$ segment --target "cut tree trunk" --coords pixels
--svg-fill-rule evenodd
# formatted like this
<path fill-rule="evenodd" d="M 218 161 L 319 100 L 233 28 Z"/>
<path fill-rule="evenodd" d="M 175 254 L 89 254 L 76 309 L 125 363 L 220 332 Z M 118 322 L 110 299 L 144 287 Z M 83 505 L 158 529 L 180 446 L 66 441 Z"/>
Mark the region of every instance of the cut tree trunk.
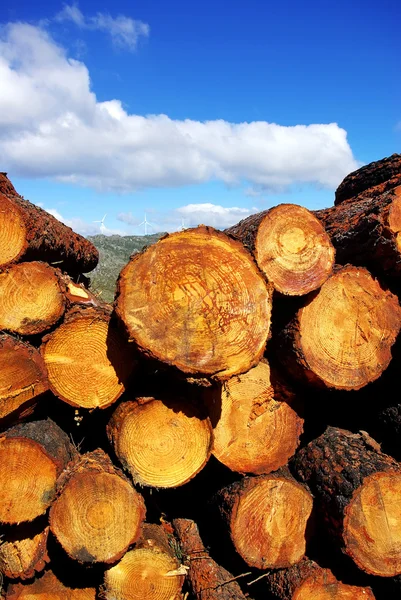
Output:
<path fill-rule="evenodd" d="M 254 256 L 260 268 L 277 291 L 285 295 L 300 296 L 308 293 L 320 287 L 330 274 L 334 264 L 334 249 L 327 234 L 318 219 L 306 208 L 292 204 L 282 204 L 273 208 L 250 216 L 224 232 L 241 241 Z"/>
<path fill-rule="evenodd" d="M 111 309 L 84 305 L 71 308 L 66 314 L 63 323 L 54 331 L 46 336 L 43 341 L 42 352 L 47 369 L 51 391 L 62 400 L 75 407 L 90 408 L 105 408 L 117 400 L 124 391 L 127 381 L 133 370 L 135 363 L 132 350 L 110 318 Z"/>
<path fill-rule="evenodd" d="M 232 574 L 215 562 L 210 556 L 205 547 L 199 534 L 198 527 L 194 521 L 180 518 L 172 521 L 182 550 L 184 563 L 188 571 L 187 577 L 195 600 L 246 600 L 245 596 Z"/>
<path fill-rule="evenodd" d="M 105 572 L 104 583 L 101 596 L 106 600 L 114 600 L 118 598 L 126 600 L 178 600 L 182 598 L 181 591 L 185 577 L 185 569 L 181 566 L 173 549 L 169 542 L 169 538 L 160 525 L 151 525 L 145 524 L 140 539 L 136 544 L 134 549 L 126 553 L 119 563 Z"/>
<path fill-rule="evenodd" d="M 52 421 L 48 419 L 18 425 L 8 430 L 0 435 L 0 486 L 2 497 L 0 505 L 0 522 L 11 524 L 16 524 L 26 521 L 31 521 L 45 512 L 55 498 L 57 478 L 69 462 L 76 457 L 76 453 L 67 435 Z"/>
<path fill-rule="evenodd" d="M 90 241 L 72 231 L 73 230 L 39 207 L 22 198 L 15 190 L 5 173 L 0 173 L 0 268 L 17 261 L 40 260 L 50 263 L 56 263 L 61 269 L 70 273 L 85 273 L 94 269 L 98 262 L 98 251 Z"/>
<path fill-rule="evenodd" d="M 96 600 L 96 589 L 92 588 L 68 588 L 50 571 L 46 571 L 43 576 L 37 579 L 32 583 L 26 584 L 13 584 L 9 586 L 6 596 L 6 600 Z"/>
<path fill-rule="evenodd" d="M 51 530 L 69 556 L 81 563 L 112 563 L 118 560 L 138 538 L 145 515 L 145 507 L 143 499 L 121 472 L 114 467 L 109 458 L 103 451 L 97 450 L 83 456 L 80 461 L 73 464 L 63 474 L 58 483 L 58 497 L 52 506 L 50 512 L 50 524 Z"/>
<path fill-rule="evenodd" d="M 399 510 L 399 500 L 401 492 L 401 466 L 395 460 L 381 452 L 378 444 L 364 432 L 356 434 L 329 426 L 325 433 L 298 452 L 293 461 L 293 466 L 299 477 L 310 485 L 312 491 L 319 500 L 321 510 L 330 530 L 340 541 L 345 553 L 352 558 L 359 568 L 367 573 L 384 577 L 391 577 L 401 573 L 401 514 Z"/>
<path fill-rule="evenodd" d="M 29 579 L 35 576 L 35 573 L 42 571 L 50 560 L 47 551 L 47 543 L 49 528 L 47 526 L 44 530 L 27 535 L 24 527 L 19 527 L 18 530 L 8 534 L 3 533 L 2 539 L 0 543 L 0 572 L 10 579 Z"/>
<path fill-rule="evenodd" d="M 349 265 L 337 270 L 314 296 L 308 300 L 291 321 L 285 326 L 280 335 L 280 355 L 281 361 L 292 375 L 303 380 L 308 384 L 346 390 L 359 389 L 378 378 L 387 367 L 392 357 L 391 348 L 397 337 L 401 324 L 401 310 L 397 297 L 382 288 L 366 269 L 354 267 Z"/>
<path fill-rule="evenodd" d="M 379 195 L 363 195 L 354 199 L 343 202 L 339 206 L 314 212 L 325 227 L 336 250 L 336 259 L 339 264 L 351 263 L 360 266 L 366 266 L 377 275 L 400 279 L 401 273 L 401 172 L 400 174 L 400 185 Z"/>
<path fill-rule="evenodd" d="M 391 156 L 369 164 L 347 175 L 337 189 L 335 199 L 335 206 L 350 199 L 365 196 L 379 195 L 388 190 L 401 185 L 401 154 L 394 154 Z"/>
<path fill-rule="evenodd" d="M 143 252 L 134 256 L 120 274 L 116 302 L 116 312 L 126 326 L 129 336 L 143 353 L 195 376 L 205 376 L 226 379 L 235 374 L 247 371 L 259 361 L 263 354 L 270 329 L 271 291 L 250 255 L 239 242 L 209 227 L 201 226 L 164 237 Z"/>
<path fill-rule="evenodd" d="M 177 399 L 172 401 L 149 398 L 139 398 L 134 401 L 125 402 L 119 405 L 108 426 L 108 435 L 118 457 L 125 469 L 129 471 L 135 483 L 142 485 L 164 488 L 175 487 L 185 484 L 191 479 L 204 467 L 210 456 L 212 441 L 212 429 L 209 419 L 202 417 L 198 409 L 187 401 Z"/>
<path fill-rule="evenodd" d="M 370 588 L 353 586 L 342 583 L 336 579 L 332 572 L 328 569 L 323 569 L 313 561 L 305 558 L 297 564 L 285 569 L 275 571 L 270 573 L 266 580 L 269 589 L 275 596 L 281 600 L 375 600 L 375 596 Z"/>
<path fill-rule="evenodd" d="M 303 558 L 306 544 L 305 536 L 306 526 L 312 510 L 312 497 L 308 489 L 296 481 L 285 468 L 274 473 L 252 477 L 247 477 L 219 491 L 220 510 L 229 527 L 231 538 L 237 551 L 249 566 L 261 569 L 276 569 L 290 566 Z"/>
<path fill-rule="evenodd" d="M 36 397 L 45 392 L 49 389 L 45 364 L 38 350 L 29 344 L 21 341 L 7 334 L 0 334 L 0 419 L 3 419 L 24 405 L 33 401 Z"/>
<path fill-rule="evenodd" d="M 222 384 L 205 390 L 205 401 L 209 409 L 210 418 L 213 425 L 213 445 L 212 452 L 217 459 L 232 470 L 237 472 L 258 474 L 269 473 L 285 465 L 290 457 L 295 453 L 303 427 L 303 420 L 296 411 L 299 403 L 294 394 L 278 377 L 276 373 L 271 372 L 267 359 L 263 359 L 258 365 L 243 375 L 235 376 Z"/>

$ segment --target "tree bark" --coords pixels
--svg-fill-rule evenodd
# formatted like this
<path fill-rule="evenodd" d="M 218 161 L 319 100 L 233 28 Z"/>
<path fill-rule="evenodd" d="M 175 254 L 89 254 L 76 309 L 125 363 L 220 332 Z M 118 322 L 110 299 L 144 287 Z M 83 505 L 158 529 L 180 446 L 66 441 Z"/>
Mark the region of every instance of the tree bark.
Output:
<path fill-rule="evenodd" d="M 294 479 L 285 468 L 274 473 L 253 477 L 247 477 L 219 491 L 220 511 L 229 528 L 231 537 L 236 550 L 249 565 L 261 569 L 271 569 L 287 567 L 301 560 L 304 556 L 306 542 L 305 537 L 306 525 L 311 513 L 313 501 L 309 490 Z"/>
<path fill-rule="evenodd" d="M 46 571 L 43 576 L 37 579 L 32 583 L 26 584 L 13 584 L 9 586 L 6 596 L 6 600 L 32 600 L 35 598 L 42 600 L 96 600 L 96 589 L 92 588 L 68 588 L 50 571 Z"/>
<path fill-rule="evenodd" d="M 224 232 L 242 242 L 247 249 L 253 254 L 260 268 L 277 291 L 285 295 L 296 296 L 304 295 L 320 287 L 331 273 L 334 262 L 334 249 L 327 234 L 317 218 L 306 208 L 292 204 L 282 204 L 268 210 L 250 216 Z"/>
<path fill-rule="evenodd" d="M 115 563 L 139 537 L 145 514 L 145 505 L 142 497 L 132 486 L 119 470 L 115 468 L 107 455 L 100 449 L 82 456 L 80 461 L 70 465 L 58 482 L 58 497 L 52 506 L 50 512 L 50 529 L 69 556 L 81 563 Z"/>
<path fill-rule="evenodd" d="M 0 203 L 2 209 L 0 213 L 0 268 L 17 261 L 43 260 L 49 263 L 56 263 L 61 269 L 70 273 L 88 272 L 94 269 L 98 262 L 98 252 L 94 245 L 83 237 L 77 234 L 69 227 L 65 225 L 44 210 L 24 199 L 17 193 L 5 173 L 0 173 Z"/>
<path fill-rule="evenodd" d="M 308 298 L 304 305 L 281 331 L 279 338 L 279 350 L 281 362 L 293 376 L 315 386 L 347 390 L 359 389 L 378 378 L 387 367 L 392 357 L 391 348 L 397 337 L 401 324 L 401 310 L 397 297 L 382 288 L 366 269 L 359 268 L 348 265 L 337 270 L 314 296 Z"/>
<path fill-rule="evenodd" d="M 337 580 L 330 570 L 321 568 L 318 564 L 311 560 L 305 558 L 298 563 L 286 569 L 281 569 L 270 573 L 266 579 L 267 586 L 272 593 L 281 600 L 331 600 L 375 600 L 375 596 L 370 588 L 353 586 L 344 584 Z"/>
<path fill-rule="evenodd" d="M 172 400 L 163 400 L 152 398 L 139 398 L 134 401 L 125 402 L 119 405 L 110 422 L 107 430 L 109 438 L 119 459 L 124 467 L 131 475 L 135 483 L 142 485 L 163 488 L 177 487 L 186 483 L 196 475 L 206 464 L 210 456 L 212 441 L 212 429 L 209 419 L 204 417 L 196 407 L 187 401 L 178 399 Z"/>
<path fill-rule="evenodd" d="M 115 306 L 118 315 L 126 326 L 129 336 L 144 354 L 195 376 L 222 379 L 247 371 L 259 361 L 263 354 L 270 329 L 271 291 L 249 253 L 235 240 L 209 227 L 201 226 L 165 237 L 141 253 L 134 256 L 120 274 Z"/>
<path fill-rule="evenodd" d="M 196 523 L 192 520 L 179 518 L 173 521 L 173 525 L 177 535 L 182 550 L 185 567 L 187 567 L 189 584 L 195 600 L 244 600 L 246 598 L 239 585 L 231 573 L 216 563 L 210 556 L 202 542 Z"/>
<path fill-rule="evenodd" d="M 293 461 L 294 470 L 302 480 L 307 483 L 320 502 L 321 510 L 330 531 L 338 540 L 347 555 L 351 557 L 360 569 L 370 574 L 386 577 L 394 576 L 401 573 L 401 556 L 399 550 L 399 541 L 401 534 L 401 517 L 399 511 L 399 499 L 401 491 L 401 467 L 395 460 L 381 452 L 378 444 L 364 432 L 356 434 L 329 426 L 325 433 L 298 452 Z"/>
<path fill-rule="evenodd" d="M 212 452 L 217 459 L 233 471 L 241 473 L 263 474 L 272 472 L 285 465 L 294 453 L 299 444 L 299 438 L 303 430 L 303 419 L 297 414 L 301 403 L 289 386 L 285 385 L 276 372 L 272 372 L 267 359 L 263 359 L 258 365 L 243 375 L 233 377 L 226 382 L 205 390 L 204 396 L 213 426 L 213 445 Z"/>
<path fill-rule="evenodd" d="M 42 393 L 46 392 L 49 388 L 46 369 L 44 362 L 39 352 L 27 342 L 23 342 L 8 334 L 0 333 L 0 419 L 3 419 L 15 411 L 31 402 Z"/>
<path fill-rule="evenodd" d="M 136 544 L 134 549 L 127 552 L 118 564 L 105 572 L 104 583 L 101 596 L 106 600 L 113 600 L 117 598 L 126 598 L 130 600 L 143 600 L 147 598 L 157 598 L 157 600 L 180 600 L 182 596 L 181 591 L 185 577 L 185 569 L 181 566 L 165 532 L 161 526 L 145 524 L 142 531 L 141 537 Z"/>
<path fill-rule="evenodd" d="M 90 408 L 104 408 L 112 404 L 122 395 L 135 365 L 133 350 L 126 341 L 111 318 L 111 309 L 106 306 L 93 307 L 90 302 L 72 307 L 65 315 L 63 323 L 54 331 L 43 338 L 42 353 L 48 373 L 50 389 L 57 397 L 75 407 Z"/>

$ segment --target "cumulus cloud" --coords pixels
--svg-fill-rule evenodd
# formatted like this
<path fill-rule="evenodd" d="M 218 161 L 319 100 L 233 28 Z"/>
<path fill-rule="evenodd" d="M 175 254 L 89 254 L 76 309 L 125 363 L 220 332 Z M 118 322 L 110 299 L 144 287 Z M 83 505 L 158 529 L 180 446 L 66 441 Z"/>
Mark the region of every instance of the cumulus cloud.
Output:
<path fill-rule="evenodd" d="M 128 191 L 151 187 L 180 186 L 218 180 L 230 185 L 245 183 L 258 189 L 283 189 L 295 183 L 335 188 L 344 176 L 359 167 L 347 141 L 347 132 L 335 123 L 303 125 L 288 127 L 263 121 L 236 123 L 219 120 L 202 122 L 191 120 L 174 120 L 163 114 L 145 116 L 129 114 L 117 98 L 100 103 L 91 89 L 88 69 L 82 62 L 69 58 L 64 50 L 41 28 L 22 23 L 11 23 L 0 30 L 0 161 L 9 172 L 28 177 L 46 177 L 105 190 Z"/>
<path fill-rule="evenodd" d="M 94 16 L 90 17 L 86 17 L 79 8 L 77 3 L 70 4 L 65 4 L 62 10 L 56 15 L 55 20 L 59 22 L 69 21 L 73 23 L 78 27 L 82 29 L 97 30 L 103 31 L 110 35 L 114 44 L 118 47 L 128 49 L 132 51 L 136 49 L 139 40 L 141 36 L 148 37 L 150 29 L 149 25 L 139 20 L 135 20 L 129 17 L 122 15 L 113 18 L 110 14 L 99 12 Z"/>
<path fill-rule="evenodd" d="M 101 228 L 99 224 L 94 222 L 88 222 L 78 217 L 74 217 L 69 219 L 64 217 L 57 209 L 44 207 L 42 203 L 37 203 L 40 205 L 49 213 L 66 225 L 70 227 L 76 232 L 85 236 L 96 235 L 101 233 L 108 236 L 113 235 L 128 235 L 127 231 L 119 229 L 109 228 L 105 226 Z"/>
<path fill-rule="evenodd" d="M 218 205 L 210 203 L 201 203 L 199 204 L 191 204 L 178 208 L 177 212 L 184 220 L 186 227 L 196 226 L 202 224 L 213 226 L 213 227 L 223 229 L 231 226 L 250 215 L 252 211 L 246 208 L 232 207 L 228 208 Z"/>

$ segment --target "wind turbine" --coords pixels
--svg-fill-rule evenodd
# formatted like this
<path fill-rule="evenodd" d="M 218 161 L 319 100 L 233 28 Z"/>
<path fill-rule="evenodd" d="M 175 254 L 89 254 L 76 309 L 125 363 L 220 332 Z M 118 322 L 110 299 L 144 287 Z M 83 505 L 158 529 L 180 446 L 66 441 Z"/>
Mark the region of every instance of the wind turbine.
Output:
<path fill-rule="evenodd" d="M 185 220 L 183 217 L 181 220 L 181 226 L 176 230 L 179 231 L 184 231 L 186 229 L 185 224 Z"/>
<path fill-rule="evenodd" d="M 96 223 L 100 223 L 100 233 L 104 235 L 107 229 L 104 224 L 105 217 L 108 215 L 106 213 L 102 219 L 103 220 L 97 220 L 93 222 Z"/>
<path fill-rule="evenodd" d="M 157 225 L 150 222 L 147 219 L 146 212 L 144 216 L 144 221 L 141 222 L 138 226 L 138 227 L 144 226 L 145 235 L 149 234 L 148 233 L 148 227 L 149 225 L 152 229 L 156 229 L 154 228 L 158 226 Z"/>

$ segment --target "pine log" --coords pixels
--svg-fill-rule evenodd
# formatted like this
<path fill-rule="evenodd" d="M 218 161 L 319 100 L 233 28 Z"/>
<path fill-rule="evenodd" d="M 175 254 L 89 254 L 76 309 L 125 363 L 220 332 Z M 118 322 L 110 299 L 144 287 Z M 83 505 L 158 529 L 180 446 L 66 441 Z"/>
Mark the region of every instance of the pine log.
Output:
<path fill-rule="evenodd" d="M 212 441 L 212 428 L 208 418 L 204 418 L 196 407 L 183 400 L 163 400 L 152 398 L 137 398 L 136 401 L 123 402 L 116 410 L 108 426 L 107 433 L 117 455 L 123 466 L 131 475 L 136 484 L 164 488 L 175 487 L 185 484 L 191 479 L 204 467 L 210 456 Z"/>
<path fill-rule="evenodd" d="M 233 471 L 244 473 L 262 474 L 272 472 L 285 465 L 296 450 L 303 427 L 303 420 L 297 413 L 299 402 L 294 393 L 278 377 L 277 373 L 271 372 L 269 364 L 265 358 L 258 365 L 243 375 L 233 377 L 224 383 L 205 390 L 205 399 L 213 426 L 213 442 L 212 453 L 221 462 Z"/>
<path fill-rule="evenodd" d="M 245 600 L 245 596 L 242 591 L 239 585 L 231 573 L 216 563 L 210 556 L 202 542 L 196 523 L 192 520 L 179 518 L 173 521 L 173 525 L 177 535 L 182 551 L 185 565 L 188 571 L 187 575 L 192 593 L 195 600 Z"/>
<path fill-rule="evenodd" d="M 5 534 L 3 530 L 2 538 L 0 542 L 0 571 L 7 577 L 11 579 L 29 579 L 35 576 L 36 573 L 42 571 L 50 560 L 47 551 L 47 543 L 49 527 L 45 527 L 43 530 L 30 532 L 25 531 L 26 527 L 20 526 L 13 531 Z"/>
<path fill-rule="evenodd" d="M 401 274 L 401 172 L 399 173 L 400 185 L 379 195 L 370 195 L 369 191 L 357 198 L 342 202 L 339 206 L 314 212 L 325 227 L 336 250 L 336 259 L 339 264 L 351 263 L 360 266 L 366 266 L 376 274 L 390 278 L 400 278 Z"/>
<path fill-rule="evenodd" d="M 136 544 L 134 549 L 126 553 L 120 562 L 106 571 L 101 596 L 106 600 L 114 600 L 118 598 L 126 600 L 178 600 L 182 598 L 181 591 L 185 577 L 185 569 L 181 566 L 165 532 L 161 526 L 145 524 L 140 538 Z"/>
<path fill-rule="evenodd" d="M 305 534 L 307 522 L 311 514 L 313 501 L 309 490 L 294 479 L 286 468 L 274 473 L 252 477 L 246 477 L 219 492 L 220 511 L 229 528 L 232 541 L 236 550 L 249 566 L 261 569 L 271 569 L 289 567 L 303 558 L 306 544 Z"/>
<path fill-rule="evenodd" d="M 69 227 L 65 225 L 44 210 L 24 199 L 17 193 L 5 173 L 0 173 L 0 268 L 18 261 L 42 260 L 49 263 L 57 263 L 61 269 L 70 273 L 85 273 L 94 269 L 98 262 L 98 251 L 92 243 L 83 237 L 77 234 Z"/>
<path fill-rule="evenodd" d="M 71 588 L 67 587 L 50 571 L 46 571 L 43 576 L 37 579 L 33 583 L 25 584 L 13 584 L 9 586 L 6 596 L 6 600 L 96 600 L 96 590 L 93 588 Z"/>
<path fill-rule="evenodd" d="M 298 563 L 286 569 L 281 569 L 270 573 L 266 580 L 269 590 L 274 593 L 276 597 L 283 600 L 375 600 L 375 596 L 370 588 L 353 586 L 339 582 L 330 570 L 321 568 L 318 564 L 311 560 L 305 558 Z"/>
<path fill-rule="evenodd" d="M 127 381 L 133 370 L 135 362 L 132 351 L 112 320 L 110 308 L 100 306 L 96 308 L 90 305 L 76 305 L 65 314 L 64 321 L 58 328 L 43 339 L 42 352 L 47 369 L 51 391 L 59 398 L 75 407 L 90 408 L 104 408 L 115 402 L 124 392 Z"/>
<path fill-rule="evenodd" d="M 241 241 L 254 256 L 259 267 L 277 291 L 285 295 L 296 296 L 304 295 L 320 287 L 331 273 L 334 263 L 334 249 L 327 234 L 318 219 L 306 208 L 293 204 L 282 204 L 257 214 L 252 215 L 224 232 Z"/>
<path fill-rule="evenodd" d="M 26 342 L 23 342 L 7 334 L 0 333 L 0 419 L 3 419 L 24 405 L 33 401 L 34 398 L 47 391 L 49 387 L 46 369 L 44 362 L 39 352 L 32 346 Z"/>
<path fill-rule="evenodd" d="M 351 557 L 360 569 L 370 574 L 389 577 L 401 574 L 401 514 L 399 510 L 399 500 L 401 492 L 401 466 L 392 458 L 382 453 L 378 444 L 364 432 L 356 434 L 329 426 L 323 435 L 309 443 L 306 447 L 299 451 L 293 460 L 293 467 L 300 478 L 309 485 L 313 493 L 318 497 L 322 513 L 331 534 L 335 536 L 347 555 Z"/>
<path fill-rule="evenodd" d="M 192 375 L 213 377 L 224 379 L 248 370 L 262 357 L 270 329 L 271 291 L 250 255 L 239 242 L 209 227 L 202 226 L 164 237 L 143 252 L 134 256 L 120 274 L 115 306 L 117 314 L 125 324 L 130 338 L 145 355 L 159 360 Z"/>
<path fill-rule="evenodd" d="M 68 463 L 76 457 L 76 452 L 67 435 L 52 421 L 48 419 L 43 421 L 36 421 L 18 425 L 8 430 L 0 435 L 0 488 L 1 492 L 0 513 L 0 523 L 16 524 L 26 521 L 30 521 L 45 513 L 55 497 L 57 479 Z"/>
<path fill-rule="evenodd" d="M 338 205 L 347 200 L 360 197 L 365 194 L 366 196 L 379 195 L 388 190 L 401 185 L 401 154 L 394 154 L 389 157 L 369 164 L 347 175 L 337 189 L 335 197 L 335 205 Z"/>
<path fill-rule="evenodd" d="M 304 305 L 281 331 L 279 343 L 279 349 L 281 361 L 292 375 L 313 385 L 346 390 L 359 389 L 378 378 L 387 367 L 392 357 L 391 348 L 397 337 L 401 324 L 401 310 L 397 297 L 381 287 L 366 269 L 347 265 L 337 270 L 314 296 L 308 299 Z"/>
<path fill-rule="evenodd" d="M 139 537 L 141 526 L 145 516 L 145 505 L 142 497 L 118 469 L 114 467 L 109 458 L 103 451 L 97 450 L 82 456 L 81 460 L 71 465 L 63 473 L 58 482 L 58 497 L 52 506 L 50 512 L 50 528 L 68 555 L 81 563 L 112 563 L 118 560 Z"/>

